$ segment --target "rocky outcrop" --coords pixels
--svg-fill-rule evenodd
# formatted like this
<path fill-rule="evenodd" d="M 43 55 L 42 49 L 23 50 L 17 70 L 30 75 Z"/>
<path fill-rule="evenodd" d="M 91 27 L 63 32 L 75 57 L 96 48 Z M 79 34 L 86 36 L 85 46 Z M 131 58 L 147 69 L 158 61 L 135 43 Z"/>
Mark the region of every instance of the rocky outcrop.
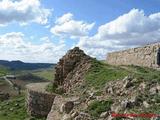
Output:
<path fill-rule="evenodd" d="M 31 83 L 33 84 L 28 84 L 27 87 L 27 100 L 26 98 L 28 112 L 29 112 L 31 116 L 43 117 L 47 116 L 51 109 L 55 96 L 54 94 L 49 93 L 45 91 L 45 87 L 50 83 Z"/>
<path fill-rule="evenodd" d="M 88 56 L 81 50 L 77 47 L 75 47 L 67 52 L 67 54 L 60 59 L 56 67 L 55 68 L 55 75 L 54 84 L 56 84 L 58 86 L 62 86 L 62 88 L 66 91 L 72 90 L 73 84 L 75 88 L 75 85 L 80 83 L 80 81 L 83 81 L 84 75 L 87 72 L 91 65 L 90 63 L 92 58 Z"/>

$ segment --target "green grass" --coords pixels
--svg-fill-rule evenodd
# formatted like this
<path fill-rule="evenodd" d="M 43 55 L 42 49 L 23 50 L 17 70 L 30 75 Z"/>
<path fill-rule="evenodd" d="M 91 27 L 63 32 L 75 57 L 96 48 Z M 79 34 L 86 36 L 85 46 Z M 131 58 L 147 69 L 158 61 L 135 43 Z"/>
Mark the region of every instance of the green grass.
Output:
<path fill-rule="evenodd" d="M 143 110 L 138 107 L 135 107 L 128 112 L 132 113 L 141 114 L 147 114 L 145 115 L 150 114 L 154 114 L 159 115 L 160 113 L 160 108 L 159 110 L 160 106 L 158 103 L 157 105 L 153 105 L 148 108 L 143 108 Z M 150 120 L 150 118 L 144 117 L 138 117 L 138 120 Z"/>
<path fill-rule="evenodd" d="M 46 87 L 46 91 L 47 91 L 52 93 L 57 91 L 56 90 L 58 86 L 51 84 L 50 84 Z"/>
<path fill-rule="evenodd" d="M 25 96 L 23 95 L 19 96 L 17 96 L 11 99 L 6 101 L 0 102 L 0 120 L 26 120 L 24 119 L 29 118 L 29 115 L 27 113 L 25 103 Z M 41 119 L 36 118 L 32 118 L 32 120 L 46 120 L 43 118 L 39 118 Z"/>
<path fill-rule="evenodd" d="M 37 82 L 46 81 L 44 79 L 40 77 L 28 72 L 29 73 L 25 73 L 18 75 L 17 74 L 17 79 L 25 81 L 30 81 Z"/>
<path fill-rule="evenodd" d="M 130 65 L 132 66 L 127 66 L 129 71 L 133 73 L 134 73 L 135 77 L 144 79 L 145 80 L 154 80 L 158 82 L 160 82 L 160 71 L 159 71 L 155 69 L 144 67 L 136 66 Z"/>
<path fill-rule="evenodd" d="M 103 63 L 105 62 L 99 61 L 98 61 L 94 59 L 92 62 L 92 66 L 88 72 L 87 72 L 85 77 L 86 81 L 86 82 L 89 86 L 94 87 L 100 89 L 98 88 L 104 87 L 105 84 L 109 81 L 120 79 L 122 79 L 126 76 L 128 75 L 132 75 L 136 78 L 139 79 L 150 80 L 154 80 L 160 82 L 160 71 L 151 68 L 136 66 L 131 65 L 129 66 L 114 66 Z"/>
<path fill-rule="evenodd" d="M 6 75 L 9 71 L 9 69 L 5 67 L 0 65 L 0 77 Z"/>
<path fill-rule="evenodd" d="M 112 103 L 114 103 L 110 100 L 107 100 L 105 101 L 95 101 L 88 106 L 87 110 L 90 114 L 92 117 L 97 118 L 98 118 L 101 113 L 104 112 L 108 111 L 110 108 Z"/>
<path fill-rule="evenodd" d="M 58 85 L 52 84 L 48 84 L 50 85 L 46 86 L 46 91 L 52 93 L 57 93 L 55 94 L 63 95 L 63 93 L 65 93 L 63 88 L 61 87 L 56 86 Z"/>
<path fill-rule="evenodd" d="M 47 80 L 53 80 L 54 78 L 54 70 L 52 69 L 48 69 L 44 70 L 46 69 L 42 70 L 44 69 L 37 71 L 33 72 L 33 74 Z"/>
<path fill-rule="evenodd" d="M 98 88 L 104 87 L 105 83 L 112 80 L 122 79 L 124 77 L 130 73 L 126 70 L 119 67 L 114 67 L 110 65 L 108 65 L 102 62 L 95 60 L 92 61 L 92 66 L 88 72 L 86 74 L 85 78 L 88 85 L 93 87 Z"/>

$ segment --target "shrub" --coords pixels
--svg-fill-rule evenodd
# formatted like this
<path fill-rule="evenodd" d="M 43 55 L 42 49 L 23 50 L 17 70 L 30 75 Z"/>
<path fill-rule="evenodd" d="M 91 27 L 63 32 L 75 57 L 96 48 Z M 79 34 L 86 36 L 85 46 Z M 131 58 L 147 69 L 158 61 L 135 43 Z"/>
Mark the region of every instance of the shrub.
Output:
<path fill-rule="evenodd" d="M 92 116 L 95 118 L 98 118 L 101 113 L 109 110 L 111 106 L 112 102 L 111 100 L 103 101 L 105 100 L 101 101 L 95 101 L 89 105 L 87 109 L 88 111 L 91 115 Z"/>

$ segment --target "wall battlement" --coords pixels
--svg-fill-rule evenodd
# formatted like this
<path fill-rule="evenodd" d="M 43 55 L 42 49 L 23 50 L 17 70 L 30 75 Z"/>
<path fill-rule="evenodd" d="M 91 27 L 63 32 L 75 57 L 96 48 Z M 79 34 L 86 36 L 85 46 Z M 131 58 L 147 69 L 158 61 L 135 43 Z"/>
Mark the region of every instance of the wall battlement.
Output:
<path fill-rule="evenodd" d="M 142 47 L 132 48 L 127 50 L 114 52 L 110 53 L 108 53 L 107 58 L 107 63 L 113 65 L 132 65 L 143 66 L 148 67 L 155 68 L 159 67 L 157 63 L 157 60 L 160 59 L 158 55 L 157 56 L 158 52 L 158 51 L 160 47 L 160 43 L 156 43 L 156 44 L 147 45 Z"/>

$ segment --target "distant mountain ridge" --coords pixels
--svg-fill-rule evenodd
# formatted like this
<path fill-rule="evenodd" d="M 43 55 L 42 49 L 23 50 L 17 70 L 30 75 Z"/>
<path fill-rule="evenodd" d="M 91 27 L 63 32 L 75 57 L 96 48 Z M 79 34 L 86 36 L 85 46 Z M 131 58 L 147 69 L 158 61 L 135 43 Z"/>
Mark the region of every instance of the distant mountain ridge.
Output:
<path fill-rule="evenodd" d="M 46 63 L 25 63 L 21 61 L 17 60 L 18 61 L 10 61 L 4 60 L 0 60 L 0 66 L 3 66 L 8 68 L 12 70 L 30 70 L 41 69 L 45 68 L 54 67 L 55 65 L 56 64 Z"/>

